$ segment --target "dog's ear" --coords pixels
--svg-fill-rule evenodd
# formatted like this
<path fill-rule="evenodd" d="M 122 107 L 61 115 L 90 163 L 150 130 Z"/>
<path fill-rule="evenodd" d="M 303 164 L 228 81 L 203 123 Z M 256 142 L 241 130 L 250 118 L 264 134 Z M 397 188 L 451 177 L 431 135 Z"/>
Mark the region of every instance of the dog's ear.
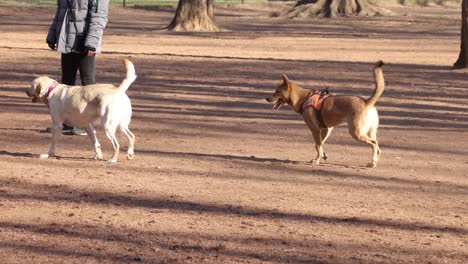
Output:
<path fill-rule="evenodd" d="M 32 102 L 35 103 L 38 101 L 38 97 L 40 96 L 42 87 L 41 84 L 41 82 L 34 81 L 32 85 L 35 87 L 33 87 L 34 91 L 34 96 L 32 98 Z"/>
<path fill-rule="evenodd" d="M 291 84 L 290 86 L 291 82 L 285 74 L 282 75 L 283 79 L 283 85 L 287 85 L 286 86 L 289 91 Z"/>
<path fill-rule="evenodd" d="M 38 96 L 40 95 L 42 87 L 41 84 L 41 82 L 36 82 L 34 83 L 35 87 L 35 95 Z"/>

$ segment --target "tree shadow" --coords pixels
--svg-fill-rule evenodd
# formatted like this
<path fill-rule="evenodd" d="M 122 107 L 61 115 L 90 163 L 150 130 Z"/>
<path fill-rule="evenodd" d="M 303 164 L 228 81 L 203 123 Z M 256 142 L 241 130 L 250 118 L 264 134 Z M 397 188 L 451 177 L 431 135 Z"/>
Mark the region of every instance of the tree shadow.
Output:
<path fill-rule="evenodd" d="M 189 254 L 192 261 L 206 261 L 205 257 L 212 258 L 219 263 L 235 258 L 244 261 L 258 260 L 279 263 L 309 263 L 314 264 L 337 263 L 349 263 L 345 256 L 341 256 L 364 251 L 373 254 L 384 251 L 379 244 L 369 245 L 364 245 L 354 242 L 345 243 L 338 241 L 329 242 L 318 239 L 299 240 L 284 236 L 274 237 L 261 237 L 250 234 L 215 235 L 198 232 L 142 231 L 130 228 L 103 227 L 98 225 L 68 224 L 33 224 L 0 222 L 0 229 L 8 230 L 14 232 L 26 232 L 36 237 L 49 236 L 61 237 L 64 241 L 53 248 L 24 241 L 22 243 L 10 241 L 1 243 L 2 248 L 18 249 L 39 254 L 48 254 L 69 257 L 87 257 L 103 261 L 111 261 L 115 263 L 128 263 L 135 260 L 134 255 L 141 254 L 143 262 L 154 263 L 166 263 L 179 262 L 173 258 L 182 253 Z M 389 246 L 390 249 L 398 259 L 403 256 L 421 255 L 430 256 L 443 256 L 448 253 L 444 250 L 433 250 L 422 248 L 412 249 Z M 65 241 L 75 241 L 78 239 L 96 243 L 99 245 L 110 244 L 118 248 L 124 247 L 128 249 L 128 253 L 120 252 L 113 252 L 105 247 L 101 250 L 101 246 L 89 247 L 73 247 Z M 332 252 L 339 250 L 341 254 L 333 255 L 333 261 L 322 260 L 312 248 Z M 462 258 L 466 255 L 461 252 L 450 252 L 454 257 Z M 160 250 L 156 252 L 147 250 L 156 246 Z M 139 234 L 136 237 L 130 234 Z M 372 233 L 372 228 L 367 232 Z"/>
<path fill-rule="evenodd" d="M 102 261 L 112 261 L 116 263 L 127 263 L 135 261 L 134 255 L 144 254 L 143 261 L 147 263 L 172 263 L 174 258 L 170 255 L 182 252 L 192 254 L 195 259 L 197 254 L 206 257 L 216 257 L 220 256 L 230 258 L 235 257 L 248 260 L 253 259 L 265 261 L 324 264 L 329 262 L 321 261 L 312 255 L 306 253 L 312 243 L 305 243 L 290 241 L 286 238 L 277 239 L 273 238 L 266 239 L 258 238 L 239 238 L 235 236 L 230 237 L 212 235 L 177 232 L 161 232 L 116 228 L 103 228 L 99 226 L 86 226 L 79 224 L 74 226 L 59 224 L 49 225 L 27 224 L 17 224 L 5 222 L 0 222 L 0 229 L 28 232 L 38 236 L 49 235 L 62 237 L 66 240 L 73 240 L 77 239 L 95 241 L 99 243 L 118 243 L 117 246 L 137 247 L 134 252 L 110 254 L 104 250 L 87 249 L 81 248 L 75 249 L 69 248 L 65 243 L 54 249 L 47 246 L 33 245 L 27 243 L 4 242 L 0 244 L 4 248 L 10 248 L 19 249 L 34 253 L 73 257 L 89 257 Z M 288 253 L 256 252 L 246 249 L 245 246 L 254 246 L 260 243 L 268 247 L 276 246 L 284 248 L 295 247 L 301 250 L 301 255 Z M 143 244 L 145 248 L 156 246 L 165 251 L 161 252 L 149 252 L 141 247 Z M 230 248 L 224 245 L 230 243 L 241 248 Z M 139 233 L 138 237 L 131 236 L 132 233 Z M 322 242 L 314 242 L 318 247 Z M 195 234 L 198 239 L 192 239 Z"/>
<path fill-rule="evenodd" d="M 271 106 L 262 99 L 272 92 L 278 80 L 285 61 L 294 69 L 310 69 L 296 71 L 294 75 L 300 84 L 307 88 L 312 87 L 316 88 L 331 87 L 332 93 L 370 96 L 372 89 L 371 67 L 370 63 L 287 60 L 267 58 L 249 58 L 167 54 L 167 56 L 179 57 L 182 61 L 162 60 L 166 54 L 153 53 L 157 58 L 150 64 L 139 58 L 135 59 L 140 77 L 129 91 L 136 114 L 148 114 L 153 112 L 166 115 L 182 117 L 186 115 L 205 117 L 227 117 L 248 119 L 297 120 L 292 112 L 282 111 L 267 111 Z M 382 124 L 402 127 L 439 128 L 461 130 L 468 128 L 468 119 L 463 113 L 467 110 L 464 104 L 468 97 L 462 84 L 465 77 L 463 73 L 447 71 L 443 67 L 428 65 L 398 64 L 385 65 L 384 72 L 388 84 L 381 99 L 376 105 L 380 109 Z M 170 71 L 161 72 L 164 77 L 155 76 L 152 63 L 165 64 L 170 69 L 176 67 L 189 74 L 180 76 Z M 8 111 L 25 112 L 19 97 L 7 96 L 5 106 Z M 190 61 L 189 58 L 202 58 L 213 64 L 209 69 L 199 69 L 197 61 Z M 115 82 L 114 73 L 104 77 L 104 82 Z M 240 65 L 247 70 L 243 71 L 241 79 L 238 71 L 225 69 L 234 69 Z M 338 77 L 335 73 L 337 68 L 349 73 Z M 104 71 L 116 72 L 110 68 L 111 62 L 109 66 L 103 65 Z M 204 100 L 205 96 L 216 96 L 218 100 Z M 235 82 L 222 80 L 227 77 L 231 78 L 238 77 Z M 319 74 L 310 75 L 309 70 L 315 71 Z M 200 71 L 196 74 L 192 74 L 195 67 Z M 223 97 L 229 98 L 229 101 L 222 101 Z M 18 77 L 24 79 L 26 75 L 22 74 Z M 200 76 L 211 76 L 208 80 Z M 406 86 L 412 89 L 399 89 Z M 263 69 L 258 69 L 258 65 L 262 65 Z M 267 74 L 262 73 L 266 69 Z"/>
<path fill-rule="evenodd" d="M 463 227 L 447 226 L 438 226 L 421 223 L 356 217 L 348 217 L 328 216 L 315 214 L 297 213 L 251 207 L 246 207 L 235 205 L 222 205 L 170 199 L 162 197 L 146 198 L 142 198 L 125 195 L 111 193 L 88 191 L 73 188 L 63 185 L 57 188 L 42 184 L 32 183 L 23 183 L 16 181 L 8 182 L 8 187 L 32 190 L 36 190 L 36 193 L 26 193 L 16 192 L 0 193 L 0 198 L 11 200 L 28 200 L 54 202 L 79 203 L 85 202 L 90 204 L 136 208 L 140 208 L 164 210 L 170 210 L 188 213 L 193 212 L 229 216 L 236 216 L 252 217 L 258 219 L 274 219 L 287 221 L 316 222 L 354 226 L 366 226 L 380 228 L 387 228 L 397 230 L 410 230 L 416 232 L 433 232 L 445 234 L 462 235 L 468 235 L 468 229 Z M 5 185 L 5 181 L 1 181 Z"/>
<path fill-rule="evenodd" d="M 375 170 L 364 166 L 351 165 L 336 163 L 325 161 L 319 165 L 313 165 L 309 162 L 304 161 L 286 160 L 257 157 L 253 158 L 244 156 L 186 152 L 176 152 L 145 150 L 138 150 L 139 153 L 162 157 L 174 157 L 179 159 L 188 158 L 195 160 L 213 163 L 217 162 L 224 163 L 227 161 L 232 162 L 237 162 L 239 166 L 247 167 L 252 170 L 266 173 L 252 173 L 252 175 L 239 174 L 234 171 L 230 172 L 214 173 L 208 177 L 223 179 L 235 179 L 265 182 L 286 183 L 291 183 L 291 179 L 285 175 L 293 174 L 299 177 L 294 179 L 295 183 L 314 186 L 319 183 L 324 184 L 319 178 L 325 178 L 335 180 L 339 180 L 329 183 L 333 186 L 338 186 L 360 188 L 374 188 L 382 190 L 405 191 L 403 192 L 418 190 L 422 187 L 433 190 L 440 194 L 450 194 L 456 192 L 463 194 L 468 194 L 468 186 L 461 184 L 455 184 L 448 182 L 410 179 L 403 177 L 381 176 L 365 172 L 375 172 Z M 284 176 L 278 177 L 274 177 L 266 172 L 276 170 L 278 165 L 284 166 L 285 171 Z M 194 177 L 193 171 L 187 171 L 183 169 L 179 169 L 175 171 L 171 171 L 183 176 L 190 177 Z M 343 182 L 343 180 L 356 180 L 358 183 Z M 131 164 L 126 166 L 130 168 L 134 168 Z M 346 169 L 346 171 L 336 170 L 337 169 Z"/>

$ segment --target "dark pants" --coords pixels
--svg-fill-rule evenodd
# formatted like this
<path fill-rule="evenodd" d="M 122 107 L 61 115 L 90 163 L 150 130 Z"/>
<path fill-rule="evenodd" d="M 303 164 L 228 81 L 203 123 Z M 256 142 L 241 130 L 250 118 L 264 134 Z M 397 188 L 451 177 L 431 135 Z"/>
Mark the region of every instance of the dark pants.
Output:
<path fill-rule="evenodd" d="M 68 53 L 66 54 L 62 54 L 61 58 L 62 78 L 62 83 L 68 85 L 75 85 L 77 72 L 79 70 L 80 73 L 81 85 L 88 85 L 96 83 L 95 78 L 96 68 L 95 59 L 95 55 L 89 56 L 85 53 Z"/>
<path fill-rule="evenodd" d="M 96 68 L 95 59 L 95 55 L 89 56 L 85 53 L 70 53 L 64 54 L 62 53 L 61 57 L 62 79 L 62 83 L 68 85 L 75 85 L 77 72 L 79 70 L 81 82 L 81 85 L 86 86 L 84 85 L 96 84 L 95 78 Z M 65 124 L 64 123 L 64 129 L 70 129 L 73 128 Z"/>

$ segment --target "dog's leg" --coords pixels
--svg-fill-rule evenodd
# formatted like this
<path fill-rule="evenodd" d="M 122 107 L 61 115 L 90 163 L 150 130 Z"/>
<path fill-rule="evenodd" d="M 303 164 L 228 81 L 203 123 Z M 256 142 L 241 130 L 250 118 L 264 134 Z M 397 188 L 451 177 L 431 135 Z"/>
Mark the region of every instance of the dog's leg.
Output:
<path fill-rule="evenodd" d="M 373 151 L 373 158 L 372 163 L 375 164 L 373 167 L 375 167 L 380 157 L 381 153 L 381 152 L 377 138 L 377 126 L 375 126 L 371 128 L 368 134 L 369 137 L 374 141 L 375 141 L 375 148 Z"/>
<path fill-rule="evenodd" d="M 40 158 L 48 158 L 54 156 L 55 156 L 55 152 L 57 143 L 58 143 L 61 132 L 63 125 L 62 123 L 54 123 L 51 128 L 52 128 L 52 135 L 51 144 L 49 149 L 48 154 L 42 154 L 41 153 Z"/>
<path fill-rule="evenodd" d="M 378 143 L 377 138 L 377 130 L 379 123 L 378 115 L 375 108 L 369 108 L 368 110 L 358 114 L 355 116 L 348 119 L 348 124 L 349 132 L 352 137 L 359 141 L 367 143 L 371 146 L 373 151 L 372 160 L 368 165 L 368 167 L 375 168 L 377 165 L 378 160 L 381 153 Z"/>
<path fill-rule="evenodd" d="M 128 126 L 124 127 L 121 126 L 120 129 L 127 137 L 129 142 L 127 154 L 127 159 L 129 160 L 133 159 L 134 155 L 134 149 L 135 135 L 129 130 Z"/>
<path fill-rule="evenodd" d="M 118 157 L 120 149 L 120 146 L 116 138 L 115 133 L 116 132 L 114 127 L 109 127 L 111 126 L 107 125 L 104 127 L 106 135 L 110 140 L 112 144 L 114 149 L 114 153 L 112 157 L 108 162 L 113 163 L 117 162 Z"/>
<path fill-rule="evenodd" d="M 364 132 L 357 128 L 353 125 L 351 125 L 350 124 L 349 131 L 353 138 L 354 138 L 359 141 L 364 142 L 368 144 L 372 147 L 373 151 L 372 162 L 368 164 L 368 167 L 374 168 L 378 165 L 377 164 L 378 159 L 380 150 L 378 144 L 377 140 L 370 137 Z"/>
<path fill-rule="evenodd" d="M 321 157 L 322 158 L 324 158 L 323 147 L 322 148 L 323 142 L 322 137 L 322 133 L 317 120 L 315 116 L 315 112 L 314 112 L 310 111 L 304 113 L 303 116 L 305 122 L 309 128 L 312 133 L 315 142 L 315 146 L 317 153 L 317 154 L 316 158 L 311 160 L 311 163 L 316 164 L 320 164 Z M 331 130 L 326 132 L 328 133 L 332 131 Z"/>
<path fill-rule="evenodd" d="M 321 129 L 320 134 L 321 132 L 322 146 L 323 146 L 330 135 L 333 128 L 325 128 Z M 328 157 L 327 156 L 325 152 L 323 152 L 323 159 L 326 160 L 327 160 Z"/>
<path fill-rule="evenodd" d="M 377 165 L 380 149 L 379 148 L 377 140 L 375 140 L 366 135 L 361 135 L 357 137 L 359 141 L 365 142 L 371 146 L 373 150 L 372 162 L 368 164 L 368 167 L 375 168 Z"/>
<path fill-rule="evenodd" d="M 86 128 L 85 126 L 85 131 L 86 131 L 93 145 L 95 152 L 95 154 L 94 159 L 98 160 L 102 160 L 103 158 L 102 149 L 101 151 L 101 146 L 96 136 L 95 130 L 93 125 L 90 122 Z"/>
<path fill-rule="evenodd" d="M 312 132 L 315 143 L 317 154 L 316 158 L 313 160 L 312 161 L 313 164 L 320 164 L 320 160 L 324 157 L 322 141 L 321 131 L 314 130 Z"/>

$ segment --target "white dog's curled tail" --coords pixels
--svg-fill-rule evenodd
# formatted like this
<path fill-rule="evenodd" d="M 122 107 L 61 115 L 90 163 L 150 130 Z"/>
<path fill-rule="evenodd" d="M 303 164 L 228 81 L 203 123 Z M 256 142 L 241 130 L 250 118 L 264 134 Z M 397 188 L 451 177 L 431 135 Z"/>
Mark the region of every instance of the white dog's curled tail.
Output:
<path fill-rule="evenodd" d="M 133 63 L 129 60 L 128 59 L 124 59 L 123 62 L 126 68 L 126 76 L 125 78 L 119 86 L 119 90 L 124 93 L 128 90 L 129 86 L 134 82 L 137 77 Z"/>

